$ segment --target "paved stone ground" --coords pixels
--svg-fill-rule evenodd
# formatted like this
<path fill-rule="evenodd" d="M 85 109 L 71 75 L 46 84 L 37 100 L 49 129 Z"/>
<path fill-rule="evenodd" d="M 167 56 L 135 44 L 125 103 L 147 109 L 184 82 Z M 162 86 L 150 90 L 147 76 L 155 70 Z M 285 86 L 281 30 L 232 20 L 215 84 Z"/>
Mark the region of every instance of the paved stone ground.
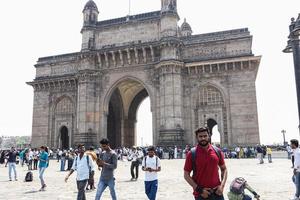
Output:
<path fill-rule="evenodd" d="M 267 163 L 259 165 L 257 159 L 236 159 L 234 160 L 226 160 L 229 171 L 229 175 L 227 185 L 225 191 L 228 191 L 229 184 L 234 177 L 241 176 L 245 177 L 248 181 L 257 191 L 261 196 L 261 200 L 286 200 L 293 196 L 295 188 L 291 181 L 291 176 L 292 172 L 291 165 L 291 161 L 286 159 L 275 159 L 272 164 Z M 57 161 L 51 161 L 50 166 L 45 173 L 45 179 L 48 186 L 46 191 L 42 192 L 38 192 L 39 186 L 38 172 L 34 170 L 34 181 L 29 183 L 23 182 L 23 180 L 27 171 L 26 168 L 17 167 L 19 181 L 8 182 L 8 169 L 1 165 L 0 168 L 0 199 L 11 200 L 72 200 L 76 199 L 76 191 L 75 174 L 73 174 L 68 183 L 63 182 L 67 172 L 58 172 L 59 167 Z M 159 175 L 159 188 L 157 200 L 165 200 L 192 200 L 191 189 L 183 179 L 183 170 L 184 160 L 162 160 L 162 171 Z M 116 172 L 116 187 L 117 195 L 119 200 L 146 200 L 143 181 L 144 173 L 140 172 L 140 179 L 131 183 L 129 170 L 130 162 L 118 162 L 118 168 Z M 94 199 L 95 195 L 95 191 L 87 192 L 87 199 Z M 104 200 L 110 199 L 108 188 L 103 197 Z M 96 179 L 98 183 L 99 172 L 96 172 Z"/>

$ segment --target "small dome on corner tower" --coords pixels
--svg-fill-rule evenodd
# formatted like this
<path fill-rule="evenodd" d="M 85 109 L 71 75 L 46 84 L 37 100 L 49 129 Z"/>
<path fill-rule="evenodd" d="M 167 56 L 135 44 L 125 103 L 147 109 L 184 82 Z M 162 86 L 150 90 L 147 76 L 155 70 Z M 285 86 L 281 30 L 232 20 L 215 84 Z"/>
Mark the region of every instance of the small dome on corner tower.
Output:
<path fill-rule="evenodd" d="M 88 10 L 97 10 L 95 11 L 99 12 L 98 9 L 97 5 L 96 4 L 93 0 L 89 0 L 86 4 L 83 10 L 83 11 Z"/>
<path fill-rule="evenodd" d="M 181 26 L 181 30 L 184 31 L 191 31 L 192 30 L 190 25 L 186 22 L 186 18 L 185 17 L 183 24 Z"/>
<path fill-rule="evenodd" d="M 192 30 L 190 25 L 186 22 L 186 19 L 184 19 L 184 21 L 182 25 L 181 26 L 181 31 L 183 35 L 184 36 L 188 36 L 192 34 Z"/>

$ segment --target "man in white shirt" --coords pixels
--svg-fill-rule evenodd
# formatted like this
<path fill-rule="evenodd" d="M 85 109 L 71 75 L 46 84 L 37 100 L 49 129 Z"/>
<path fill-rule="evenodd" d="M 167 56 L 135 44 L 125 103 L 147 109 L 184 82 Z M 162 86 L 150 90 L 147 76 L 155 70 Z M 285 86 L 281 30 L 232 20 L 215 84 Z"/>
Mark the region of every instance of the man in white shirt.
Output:
<path fill-rule="evenodd" d="M 132 180 L 136 180 L 138 179 L 139 171 L 139 167 L 140 161 L 143 156 L 142 152 L 138 149 L 135 147 L 134 146 L 131 153 L 130 151 L 129 160 L 131 160 L 131 168 L 130 166 L 131 176 L 132 177 L 131 180 L 134 181 Z M 135 168 L 135 172 L 134 174 L 134 170 Z"/>
<path fill-rule="evenodd" d="M 300 153 L 299 144 L 298 140 L 294 139 L 293 139 L 289 142 L 291 142 L 291 148 L 293 149 L 294 153 L 294 169 L 293 171 L 295 178 L 296 191 L 295 196 L 291 199 L 294 200 L 299 200 L 300 192 Z"/>
<path fill-rule="evenodd" d="M 144 158 L 142 162 L 142 170 L 145 171 L 145 192 L 149 200 L 155 200 L 158 186 L 158 181 L 157 172 L 161 171 L 160 159 L 155 155 L 155 148 L 152 146 L 148 148 L 148 155 L 145 157 Z"/>
<path fill-rule="evenodd" d="M 89 178 L 90 173 L 94 174 L 93 173 L 95 172 L 95 168 L 92 160 L 90 156 L 84 153 L 85 152 L 85 148 L 84 145 L 80 144 L 79 146 L 78 144 L 78 155 L 74 160 L 73 165 L 68 175 L 66 176 L 65 181 L 66 182 L 71 174 L 76 170 L 77 172 L 77 185 L 78 191 L 77 200 L 86 200 L 85 191 L 86 186 Z"/>

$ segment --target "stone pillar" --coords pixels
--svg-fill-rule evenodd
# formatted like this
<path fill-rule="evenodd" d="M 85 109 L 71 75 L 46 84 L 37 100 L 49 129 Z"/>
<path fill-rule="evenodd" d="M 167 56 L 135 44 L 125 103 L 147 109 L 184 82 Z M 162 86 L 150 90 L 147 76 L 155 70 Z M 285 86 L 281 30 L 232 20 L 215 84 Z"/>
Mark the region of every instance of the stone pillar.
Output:
<path fill-rule="evenodd" d="M 97 121 L 96 118 L 97 113 L 95 112 L 96 100 L 95 86 L 96 82 L 96 76 L 93 71 L 87 70 L 83 70 L 79 72 L 78 79 L 78 89 L 77 112 L 77 121 L 78 131 L 75 136 L 74 140 L 76 146 L 76 143 L 83 143 L 87 146 L 93 145 L 97 145 L 96 135 L 95 130 L 96 125 L 95 122 Z"/>
<path fill-rule="evenodd" d="M 31 145 L 34 147 L 38 147 L 42 145 L 49 145 L 50 147 L 50 141 L 48 141 L 48 135 L 50 135 L 49 126 L 48 121 L 49 123 L 49 110 L 50 112 L 49 105 L 49 91 L 45 90 L 39 90 L 35 87 L 34 94 L 33 112 L 32 125 L 32 132 Z"/>
<path fill-rule="evenodd" d="M 138 52 L 137 48 L 134 48 L 135 57 L 135 61 L 137 65 L 139 62 Z"/>
<path fill-rule="evenodd" d="M 160 100 L 159 104 L 160 110 L 160 123 L 159 138 L 158 145 L 166 146 L 173 145 L 181 146 L 184 145 L 184 141 L 183 136 L 184 132 L 183 125 L 183 105 L 182 98 L 183 100 L 182 81 L 182 69 L 183 63 L 176 61 L 166 61 L 160 64 L 160 79 L 159 77 L 160 85 Z"/>
<path fill-rule="evenodd" d="M 143 54 L 143 60 L 145 64 L 147 61 L 147 56 L 146 58 L 147 54 L 146 56 L 146 51 L 145 47 L 142 48 Z"/>
<path fill-rule="evenodd" d="M 107 69 L 109 66 L 108 56 L 107 52 L 104 53 L 105 57 L 105 62 Z"/>
<path fill-rule="evenodd" d="M 113 51 L 111 51 L 112 56 L 113 66 L 116 67 L 116 63 L 115 52 Z"/>
<path fill-rule="evenodd" d="M 102 64 L 103 66 L 101 59 L 101 54 L 99 53 L 97 53 L 97 59 L 99 64 L 99 68 L 102 68 Z"/>
<path fill-rule="evenodd" d="M 152 61 L 153 63 L 155 61 L 154 52 L 153 46 L 151 44 L 150 47 Z"/>
<path fill-rule="evenodd" d="M 124 66 L 124 64 L 122 52 L 120 49 L 119 52 L 120 58 L 121 66 Z"/>
<path fill-rule="evenodd" d="M 131 65 L 131 58 L 130 53 L 130 49 L 128 47 L 127 52 L 127 54 L 128 64 Z"/>

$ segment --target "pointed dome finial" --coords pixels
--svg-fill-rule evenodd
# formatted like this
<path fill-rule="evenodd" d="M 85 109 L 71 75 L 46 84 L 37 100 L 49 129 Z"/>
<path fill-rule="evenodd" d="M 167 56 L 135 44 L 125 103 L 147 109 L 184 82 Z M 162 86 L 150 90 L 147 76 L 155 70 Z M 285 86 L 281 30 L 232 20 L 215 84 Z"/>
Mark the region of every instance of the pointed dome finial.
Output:
<path fill-rule="evenodd" d="M 184 18 L 184 21 L 182 25 L 181 26 L 181 31 L 184 36 L 188 36 L 192 34 L 192 30 L 191 26 L 187 23 L 186 18 Z"/>
<path fill-rule="evenodd" d="M 95 11 L 99 12 L 98 9 L 97 5 L 96 4 L 93 0 L 89 0 L 85 5 L 84 9 L 83 10 L 83 11 L 92 9 L 93 10 L 97 10 Z"/>

